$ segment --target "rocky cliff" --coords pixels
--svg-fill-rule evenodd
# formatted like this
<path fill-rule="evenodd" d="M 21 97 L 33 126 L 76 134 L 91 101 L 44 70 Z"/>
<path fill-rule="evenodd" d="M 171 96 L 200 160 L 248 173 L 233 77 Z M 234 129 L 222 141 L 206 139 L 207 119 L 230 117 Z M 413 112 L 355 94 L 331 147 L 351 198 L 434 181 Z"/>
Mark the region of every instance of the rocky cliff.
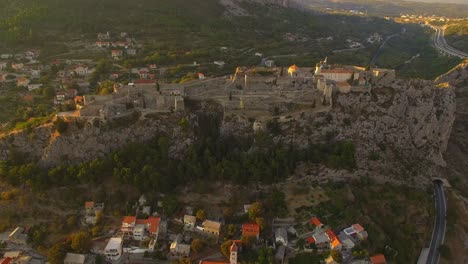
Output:
<path fill-rule="evenodd" d="M 356 149 L 357 170 L 353 172 L 337 172 L 328 170 L 324 172 L 311 171 L 307 173 L 299 172 L 303 176 L 322 178 L 365 176 L 370 176 L 381 181 L 392 181 L 417 183 L 430 183 L 429 179 L 437 173 L 437 168 L 447 166 L 442 154 L 446 151 L 451 130 L 455 117 L 454 113 L 456 105 L 454 89 L 446 83 L 437 84 L 433 81 L 419 80 L 396 80 L 375 86 L 370 93 L 356 93 L 342 94 L 338 93 L 333 96 L 333 107 L 328 111 L 306 111 L 277 119 L 282 131 L 281 135 L 276 136 L 276 141 L 291 142 L 300 147 L 306 146 L 311 143 L 345 140 L 350 140 L 354 142 Z M 226 131 L 242 131 L 246 132 L 244 123 L 234 119 L 224 125 Z"/>
<path fill-rule="evenodd" d="M 137 120 L 122 120 L 118 123 L 105 124 L 100 122 L 73 121 L 69 123 L 67 131 L 60 135 L 56 130 L 53 124 L 49 124 L 36 128 L 32 131 L 22 131 L 0 136 L 0 159 L 5 160 L 9 158 L 12 153 L 20 153 L 24 154 L 33 160 L 38 160 L 41 165 L 46 166 L 55 165 L 63 162 L 72 163 L 76 163 L 93 159 L 97 157 L 101 157 L 116 149 L 120 148 L 131 142 L 144 142 L 153 138 L 157 135 L 167 135 L 176 139 L 180 143 L 177 145 L 173 145 L 171 151 L 175 156 L 184 151 L 176 149 L 190 143 L 190 136 L 179 140 L 180 130 L 178 123 L 182 116 L 175 114 L 161 114 L 151 116 L 144 117 Z"/>
<path fill-rule="evenodd" d="M 276 141 L 292 142 L 300 148 L 309 144 L 343 140 L 353 141 L 356 148 L 357 171 L 351 172 L 322 172 L 321 176 L 332 177 L 338 173 L 342 176 L 370 176 L 383 181 L 390 180 L 408 182 L 410 178 L 413 183 L 428 181 L 435 173 L 435 168 L 446 166 L 443 156 L 447 146 L 455 116 L 455 94 L 450 82 L 453 78 L 448 75 L 437 83 L 432 81 L 418 80 L 396 80 L 374 86 L 371 93 L 363 93 L 333 94 L 333 106 L 319 110 L 312 108 L 291 112 L 278 117 L 264 117 L 263 122 L 277 122 L 281 132 L 275 135 Z M 76 163 L 105 155 L 111 151 L 132 142 L 144 142 L 159 134 L 165 134 L 175 140 L 171 151 L 174 157 L 182 157 L 184 150 L 194 139 L 194 134 L 180 133 L 179 122 L 182 116 L 178 114 L 158 114 L 127 122 L 121 122 L 117 125 L 88 122 L 87 124 L 72 122 L 65 134 L 59 136 L 52 124 L 37 128 L 32 131 L 24 131 L 0 136 L 0 159 L 7 159 L 16 150 L 38 160 L 44 165 L 53 165 L 63 161 Z M 240 136 L 253 135 L 253 118 L 246 112 L 225 113 L 223 122 L 220 128 L 221 134 L 235 134 Z M 218 117 L 222 116 L 222 107 L 203 108 L 203 112 L 213 112 Z M 193 112 L 185 114 L 193 125 L 196 121 Z"/>

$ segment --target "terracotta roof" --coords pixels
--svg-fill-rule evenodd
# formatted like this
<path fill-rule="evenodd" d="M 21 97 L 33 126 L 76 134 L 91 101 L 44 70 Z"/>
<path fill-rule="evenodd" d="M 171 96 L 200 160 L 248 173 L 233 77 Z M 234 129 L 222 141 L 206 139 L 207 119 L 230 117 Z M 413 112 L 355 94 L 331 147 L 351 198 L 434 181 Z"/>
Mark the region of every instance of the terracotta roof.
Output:
<path fill-rule="evenodd" d="M 365 230 L 360 224 L 355 224 L 351 226 L 358 232 L 361 232 Z"/>
<path fill-rule="evenodd" d="M 378 255 L 371 256 L 370 259 L 372 264 L 386 264 L 386 260 L 384 255 L 382 254 L 376 254 Z"/>
<path fill-rule="evenodd" d="M 86 201 L 85 204 L 85 209 L 90 209 L 94 207 L 94 202 L 92 201 Z"/>
<path fill-rule="evenodd" d="M 236 242 L 233 242 L 233 243 L 230 248 L 230 252 L 237 252 L 238 250 L 238 248 Z"/>
<path fill-rule="evenodd" d="M 290 66 L 288 70 L 298 71 L 297 70 L 299 69 L 297 65 L 293 64 L 295 65 Z"/>
<path fill-rule="evenodd" d="M 134 216 L 126 216 L 124 217 L 122 222 L 128 224 L 134 224 L 136 221 L 136 217 Z"/>
<path fill-rule="evenodd" d="M 326 233 L 330 240 L 331 247 L 332 249 L 340 245 L 341 243 L 338 239 L 335 233 L 331 230 L 327 230 Z"/>
<path fill-rule="evenodd" d="M 11 257 L 7 257 L 3 259 L 0 259 L 0 264 L 7 264 L 11 263 L 13 259 Z"/>
<path fill-rule="evenodd" d="M 319 226 L 322 225 L 322 224 L 318 218 L 316 217 L 315 217 L 311 219 L 309 223 L 315 225 L 315 226 Z"/>
<path fill-rule="evenodd" d="M 259 234 L 260 230 L 260 228 L 258 224 L 254 223 L 247 223 L 242 225 L 242 235 L 245 236 L 256 236 Z"/>
<path fill-rule="evenodd" d="M 160 217 L 152 216 L 147 219 L 149 226 L 150 224 L 149 231 L 149 232 L 153 234 L 157 233 L 157 232 L 159 228 Z"/>
<path fill-rule="evenodd" d="M 306 241 L 307 241 L 308 244 L 314 244 L 315 243 L 315 239 L 312 237 L 307 237 Z"/>
<path fill-rule="evenodd" d="M 345 69 L 323 69 L 319 72 L 324 73 L 332 73 L 345 74 L 349 74 L 354 72 L 353 70 Z"/>

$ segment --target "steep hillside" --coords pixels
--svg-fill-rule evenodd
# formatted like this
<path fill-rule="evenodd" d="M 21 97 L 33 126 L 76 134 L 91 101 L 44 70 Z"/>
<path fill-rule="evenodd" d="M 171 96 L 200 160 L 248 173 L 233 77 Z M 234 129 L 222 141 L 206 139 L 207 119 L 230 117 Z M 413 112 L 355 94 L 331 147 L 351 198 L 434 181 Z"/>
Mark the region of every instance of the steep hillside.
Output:
<path fill-rule="evenodd" d="M 436 86 L 433 81 L 413 80 L 397 80 L 390 83 L 382 83 L 375 86 L 370 94 L 364 93 L 336 94 L 331 111 L 319 112 L 304 110 L 298 113 L 294 112 L 280 117 L 271 117 L 267 124 L 268 132 L 279 145 L 294 145 L 300 149 L 321 144 L 332 146 L 337 142 L 346 141 L 353 142 L 356 151 L 355 162 L 357 169 L 352 173 L 328 171 L 324 174 L 317 171 L 301 172 L 297 173 L 310 173 L 314 177 L 357 177 L 369 175 L 380 181 L 404 182 L 416 185 L 429 183 L 429 176 L 434 175 L 436 166 L 446 166 L 442 156 L 445 151 L 454 118 L 455 100 L 453 89 L 445 86 Z M 52 125 L 44 126 L 28 131 L 17 132 L 0 137 L 0 158 L 4 160 L 15 158 L 20 153 L 44 165 L 57 165 L 62 162 L 69 163 L 77 163 L 105 156 L 112 151 L 124 146 L 130 142 L 145 142 L 160 134 L 166 135 L 172 139 L 171 156 L 177 159 L 185 157 L 188 145 L 196 139 L 193 133 L 181 133 L 180 116 L 175 114 L 139 118 L 135 116 L 132 120 L 122 120 L 116 123 L 105 124 L 97 122 L 71 123 L 68 131 L 61 135 L 57 135 Z M 242 113 L 223 113 L 222 105 L 201 110 L 204 114 L 211 113 L 215 116 L 226 116 L 222 124 L 215 123 L 210 126 L 219 131 L 212 135 L 221 134 L 221 138 L 248 138 L 253 136 L 253 121 Z M 190 109 L 186 117 L 192 125 L 198 122 Z M 349 168 L 354 167 L 354 162 L 345 166 Z M 208 137 L 199 133 L 198 138 Z"/>

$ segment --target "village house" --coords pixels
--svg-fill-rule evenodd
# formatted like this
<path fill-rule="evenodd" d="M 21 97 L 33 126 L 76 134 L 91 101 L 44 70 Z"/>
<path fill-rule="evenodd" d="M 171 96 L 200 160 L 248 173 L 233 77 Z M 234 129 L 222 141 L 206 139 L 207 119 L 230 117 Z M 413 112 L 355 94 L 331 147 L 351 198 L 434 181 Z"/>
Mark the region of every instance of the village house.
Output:
<path fill-rule="evenodd" d="M 30 80 L 24 77 L 20 77 L 16 79 L 16 85 L 19 87 L 27 87 L 30 82 Z"/>
<path fill-rule="evenodd" d="M 342 249 L 342 245 L 335 233 L 331 230 L 327 230 L 326 233 L 330 241 L 330 242 L 329 246 L 331 250 L 340 250 Z"/>
<path fill-rule="evenodd" d="M 7 62 L 0 62 L 0 70 L 3 70 L 7 68 L 8 64 Z"/>
<path fill-rule="evenodd" d="M 122 222 L 121 231 L 126 235 L 131 237 L 135 240 L 140 241 L 147 239 L 145 238 L 153 237 L 156 242 L 158 238 L 158 233 L 159 227 L 160 217 L 156 216 L 151 216 L 146 219 L 137 219 L 136 216 L 125 216 Z"/>
<path fill-rule="evenodd" d="M 345 229 L 343 231 L 346 235 L 352 238 L 362 240 L 360 241 L 365 240 L 368 238 L 368 234 L 366 230 L 359 224 L 353 224 L 352 226 Z"/>
<path fill-rule="evenodd" d="M 202 224 L 203 231 L 207 233 L 213 234 L 217 236 L 219 236 L 221 227 L 221 223 L 214 221 L 209 220 L 205 220 Z"/>
<path fill-rule="evenodd" d="M 42 84 L 28 84 L 28 86 L 27 86 L 29 91 L 32 91 L 40 88 L 44 85 Z"/>
<path fill-rule="evenodd" d="M 3 254 L 4 260 L 0 259 L 0 262 L 4 263 L 13 264 L 28 264 L 31 262 L 32 258 L 30 255 L 26 255 L 25 252 L 21 251 L 8 251 Z"/>
<path fill-rule="evenodd" d="M 324 225 L 321 222 L 317 217 L 313 217 L 309 222 L 309 224 L 313 226 L 317 229 L 319 229 L 323 228 Z"/>
<path fill-rule="evenodd" d="M 186 228 L 192 229 L 190 228 L 195 228 L 196 222 L 196 217 L 191 215 L 184 215 L 183 222 Z"/>
<path fill-rule="evenodd" d="M 100 40 L 109 40 L 110 38 L 110 33 L 108 32 L 104 33 L 97 33 L 97 39 Z"/>
<path fill-rule="evenodd" d="M 284 244 L 282 245 L 287 246 L 288 242 L 287 230 L 284 228 L 277 228 L 275 231 L 275 242 L 277 243 Z"/>
<path fill-rule="evenodd" d="M 87 65 L 82 64 L 78 64 L 75 68 L 74 66 L 73 72 L 77 75 L 81 77 L 83 77 L 89 75 L 91 72 Z"/>
<path fill-rule="evenodd" d="M 376 254 L 378 255 L 374 255 L 370 257 L 370 260 L 372 264 L 385 264 L 387 263 L 386 260 L 385 256 L 382 254 Z"/>
<path fill-rule="evenodd" d="M 129 56 L 133 56 L 137 55 L 137 50 L 133 48 L 128 48 L 130 49 L 126 49 L 126 54 Z"/>
<path fill-rule="evenodd" d="M 114 237 L 110 239 L 106 246 L 104 250 L 104 253 L 106 257 L 107 260 L 114 261 L 119 260 L 122 254 L 122 250 L 123 240 L 121 237 Z"/>
<path fill-rule="evenodd" d="M 256 223 L 247 223 L 242 225 L 242 237 L 254 237 L 257 239 L 259 239 L 260 230 L 260 226 Z"/>
<path fill-rule="evenodd" d="M 24 65 L 23 63 L 12 63 L 11 65 L 12 69 L 16 70 L 18 71 L 23 69 Z"/>
<path fill-rule="evenodd" d="M 67 253 L 65 258 L 64 260 L 64 264 L 84 264 L 86 257 L 86 256 L 82 254 L 68 253 Z"/>
<path fill-rule="evenodd" d="M 96 43 L 95 43 L 97 47 L 104 48 L 109 48 L 111 44 L 109 43 L 111 42 L 105 41 L 96 41 Z"/>
<path fill-rule="evenodd" d="M 269 68 L 271 68 L 275 67 L 275 62 L 272 60 L 265 60 L 264 65 Z"/>
<path fill-rule="evenodd" d="M 92 201 L 87 201 L 84 206 L 85 210 L 85 220 L 86 224 L 91 225 L 95 225 L 97 222 L 99 215 L 102 214 L 102 213 L 104 209 L 104 203 L 96 203 Z"/>
<path fill-rule="evenodd" d="M 329 244 L 330 240 L 328 236 L 327 236 L 325 232 L 321 232 L 323 233 L 314 234 L 313 237 L 312 235 L 313 241 L 318 249 L 324 249 L 329 247 Z M 312 240 L 311 241 L 312 243 Z"/>
<path fill-rule="evenodd" d="M 118 59 L 122 57 L 123 55 L 123 51 L 118 49 L 113 50 L 111 51 L 111 55 L 113 59 Z"/>

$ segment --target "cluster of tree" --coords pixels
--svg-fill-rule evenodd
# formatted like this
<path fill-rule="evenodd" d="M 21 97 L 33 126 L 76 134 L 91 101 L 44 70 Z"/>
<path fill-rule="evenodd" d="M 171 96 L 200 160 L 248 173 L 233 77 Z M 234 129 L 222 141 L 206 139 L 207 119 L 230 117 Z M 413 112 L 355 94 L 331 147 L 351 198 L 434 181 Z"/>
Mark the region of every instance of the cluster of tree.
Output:
<path fill-rule="evenodd" d="M 89 252 L 91 245 L 91 237 L 89 233 L 83 231 L 79 231 L 70 235 L 70 236 L 65 239 L 65 241 L 61 241 L 50 248 L 47 255 L 48 259 L 51 264 L 59 264 L 63 263 L 65 256 L 67 252 L 85 253 Z"/>
<path fill-rule="evenodd" d="M 43 189 L 49 186 L 64 186 L 81 183 L 101 183 L 109 174 L 116 182 L 135 185 L 142 191 L 157 191 L 167 193 L 179 185 L 198 180 L 229 181 L 243 185 L 260 182 L 269 184 L 285 180 L 287 176 L 294 172 L 297 162 L 303 162 L 324 163 L 333 168 L 353 169 L 355 164 L 353 143 L 346 141 L 328 145 L 312 145 L 305 149 L 299 149 L 279 143 L 274 143 L 270 137 L 264 134 L 257 136 L 254 140 L 231 137 L 227 138 L 218 137 L 214 140 L 208 137 L 200 140 L 189 148 L 182 162 L 169 156 L 169 146 L 173 143 L 166 137 L 158 137 L 151 141 L 144 144 L 133 143 L 118 151 L 113 152 L 106 158 L 99 158 L 91 161 L 73 165 L 63 163 L 46 171 L 40 168 L 34 163 L 15 162 L 11 160 L 0 162 L 0 178 L 4 178 L 14 185 L 28 183 L 35 189 Z M 57 120 L 55 125 L 61 134 L 66 128 L 62 121 Z"/>

